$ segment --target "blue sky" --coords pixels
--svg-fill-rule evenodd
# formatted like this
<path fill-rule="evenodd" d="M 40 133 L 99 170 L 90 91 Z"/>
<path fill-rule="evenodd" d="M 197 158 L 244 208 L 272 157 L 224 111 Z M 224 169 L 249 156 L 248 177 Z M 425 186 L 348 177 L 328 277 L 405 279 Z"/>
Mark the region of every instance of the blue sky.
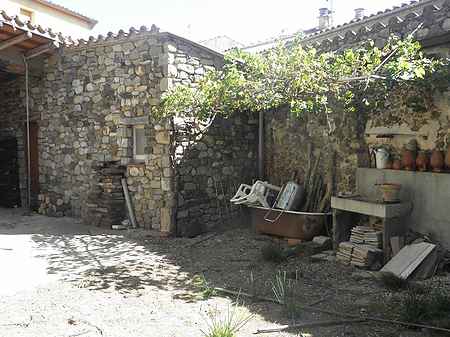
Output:
<path fill-rule="evenodd" d="M 292 33 L 301 29 L 311 28 L 317 25 L 318 8 L 326 4 L 327 0 L 220 0 L 133 0 L 121 1 L 113 0 L 53 0 L 55 2 L 94 18 L 100 21 L 92 34 L 105 34 L 109 31 L 116 32 L 120 29 L 127 29 L 132 26 L 137 27 L 144 25 L 149 27 L 154 23 L 163 30 L 178 34 L 196 41 L 207 39 L 219 35 L 227 35 L 243 43 L 252 43 L 278 35 L 283 31 L 287 33 Z M 334 0 L 335 13 L 335 23 L 342 23 L 352 19 L 355 8 L 362 7 L 366 8 L 368 13 L 371 13 L 398 5 L 405 1 L 391 0 Z"/>

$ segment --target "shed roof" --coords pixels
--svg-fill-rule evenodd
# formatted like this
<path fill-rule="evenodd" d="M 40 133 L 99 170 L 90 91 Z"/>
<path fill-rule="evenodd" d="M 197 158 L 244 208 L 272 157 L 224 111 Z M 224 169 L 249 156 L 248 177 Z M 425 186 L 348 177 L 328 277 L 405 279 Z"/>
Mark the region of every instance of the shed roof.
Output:
<path fill-rule="evenodd" d="M 59 47 L 59 43 L 63 41 L 63 37 L 60 35 L 55 33 L 50 29 L 46 29 L 38 25 L 34 25 L 29 22 L 22 22 L 18 16 L 9 16 L 3 9 L 0 13 L 0 51 L 10 47 L 14 47 L 23 52 L 26 57 L 30 57 L 37 56 L 37 54 L 47 53 L 51 51 L 51 49 Z"/>
<path fill-rule="evenodd" d="M 387 25 L 392 19 L 396 19 L 399 22 L 403 22 L 406 17 L 410 14 L 420 16 L 425 8 L 434 8 L 434 10 L 439 11 L 444 3 L 449 1 L 443 0 L 413 0 L 408 3 L 404 3 L 399 6 L 395 6 L 364 17 L 360 19 L 353 19 L 352 21 L 323 30 L 320 30 L 308 35 L 304 39 L 305 43 L 319 41 L 325 39 L 330 39 L 336 36 L 344 36 L 347 32 L 351 31 L 356 33 L 365 28 L 369 30 L 374 26 L 378 24 Z"/>

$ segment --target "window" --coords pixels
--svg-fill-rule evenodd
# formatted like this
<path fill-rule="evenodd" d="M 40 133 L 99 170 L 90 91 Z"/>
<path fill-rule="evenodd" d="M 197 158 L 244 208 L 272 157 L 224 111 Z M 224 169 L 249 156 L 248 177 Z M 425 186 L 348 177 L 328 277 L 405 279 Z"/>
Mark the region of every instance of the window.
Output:
<path fill-rule="evenodd" d="M 145 130 L 144 125 L 136 125 L 134 126 L 133 127 L 133 156 L 134 160 L 141 161 L 145 160 L 146 158 L 145 152 L 146 144 Z"/>
<path fill-rule="evenodd" d="M 28 10 L 29 9 L 20 8 L 20 16 L 25 20 L 31 22 L 29 23 L 33 23 L 33 16 L 34 16 L 32 11 Z"/>

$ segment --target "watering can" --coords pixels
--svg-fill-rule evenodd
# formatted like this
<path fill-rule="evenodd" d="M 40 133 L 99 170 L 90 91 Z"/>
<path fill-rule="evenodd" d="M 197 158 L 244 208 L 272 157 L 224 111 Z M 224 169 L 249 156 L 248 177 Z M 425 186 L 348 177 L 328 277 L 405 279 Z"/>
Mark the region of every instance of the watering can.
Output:
<path fill-rule="evenodd" d="M 375 159 L 376 164 L 376 168 L 381 169 L 386 169 L 388 166 L 390 154 L 389 153 L 386 149 L 381 147 L 381 148 L 374 149 Z"/>

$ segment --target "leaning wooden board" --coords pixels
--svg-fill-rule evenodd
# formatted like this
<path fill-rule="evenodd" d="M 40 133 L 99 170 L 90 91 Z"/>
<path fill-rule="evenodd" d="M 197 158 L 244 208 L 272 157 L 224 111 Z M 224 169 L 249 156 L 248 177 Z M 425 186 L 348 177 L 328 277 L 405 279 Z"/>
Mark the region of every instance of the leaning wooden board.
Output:
<path fill-rule="evenodd" d="M 400 250 L 400 252 L 389 261 L 381 270 L 381 272 L 388 272 L 392 273 L 401 278 L 406 279 L 412 275 L 412 274 L 436 247 L 435 245 L 429 243 L 423 242 L 421 243 L 413 244 L 406 246 Z"/>

